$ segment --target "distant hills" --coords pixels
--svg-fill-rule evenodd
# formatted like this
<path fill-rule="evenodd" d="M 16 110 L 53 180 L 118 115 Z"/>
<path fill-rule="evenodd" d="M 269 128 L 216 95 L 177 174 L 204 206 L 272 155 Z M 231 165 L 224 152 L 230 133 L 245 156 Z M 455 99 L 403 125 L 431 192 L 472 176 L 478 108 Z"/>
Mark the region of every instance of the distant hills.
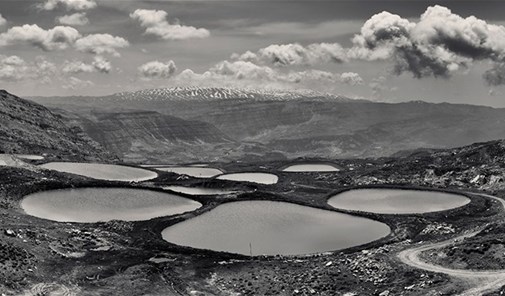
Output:
<path fill-rule="evenodd" d="M 453 104 L 432 104 L 419 101 L 393 104 L 351 99 L 339 96 L 313 92 L 265 91 L 240 90 L 223 88 L 166 88 L 120 93 L 102 97 L 36 97 L 30 99 L 64 113 L 94 139 L 129 160 L 140 161 L 144 159 L 156 161 L 156 155 L 168 155 L 179 162 L 190 161 L 248 159 L 266 156 L 279 158 L 312 157 L 335 158 L 388 156 L 400 151 L 421 148 L 446 148 L 462 146 L 473 143 L 505 138 L 505 110 L 481 106 Z"/>

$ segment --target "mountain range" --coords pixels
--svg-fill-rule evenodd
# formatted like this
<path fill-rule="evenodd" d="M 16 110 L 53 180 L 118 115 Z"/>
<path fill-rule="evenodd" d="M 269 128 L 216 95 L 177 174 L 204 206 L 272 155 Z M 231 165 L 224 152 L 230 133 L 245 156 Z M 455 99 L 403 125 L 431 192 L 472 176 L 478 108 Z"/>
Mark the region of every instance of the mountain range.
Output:
<path fill-rule="evenodd" d="M 128 161 L 143 161 L 154 162 L 168 159 L 179 162 L 200 161 L 224 161 L 257 158 L 267 154 L 269 158 L 323 157 L 328 158 L 375 157 L 389 156 L 399 151 L 420 148 L 448 148 L 462 146 L 473 143 L 505 138 L 505 110 L 482 106 L 444 103 L 435 104 L 416 101 L 395 104 L 351 99 L 345 97 L 308 91 L 260 91 L 219 88 L 164 88 L 121 93 L 100 97 L 34 97 L 30 99 L 47 107 L 78 125 L 93 139 Z"/>

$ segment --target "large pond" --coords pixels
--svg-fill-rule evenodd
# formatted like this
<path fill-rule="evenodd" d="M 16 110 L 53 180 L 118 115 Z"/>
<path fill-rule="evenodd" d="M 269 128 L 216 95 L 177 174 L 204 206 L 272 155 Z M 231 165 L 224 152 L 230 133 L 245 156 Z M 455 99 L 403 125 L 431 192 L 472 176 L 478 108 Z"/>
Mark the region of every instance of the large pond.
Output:
<path fill-rule="evenodd" d="M 434 191 L 414 190 L 392 189 L 358 189 L 343 192 L 332 197 L 328 200 L 328 204 L 333 207 L 341 209 L 362 211 L 385 214 L 406 214 L 423 213 L 447 210 L 462 206 L 469 203 L 470 199 L 461 195 Z"/>
<path fill-rule="evenodd" d="M 242 201 L 223 204 L 197 217 L 178 223 L 163 230 L 162 235 L 165 240 L 174 244 L 204 249 L 249 255 L 272 255 L 281 254 L 288 255 L 311 254 L 342 249 L 367 243 L 385 236 L 390 232 L 390 228 L 385 224 L 372 220 L 360 217 L 324 210 L 284 202 L 264 201 Z"/>
<path fill-rule="evenodd" d="M 216 179 L 236 181 L 244 181 L 263 184 L 273 184 L 277 183 L 279 177 L 274 174 L 266 173 L 253 172 L 251 173 L 236 173 L 224 174 L 217 177 L 216 178 Z"/>
<path fill-rule="evenodd" d="M 63 162 L 52 162 L 41 165 L 41 167 L 48 169 L 90 177 L 96 179 L 116 181 L 142 181 L 152 179 L 157 177 L 157 173 L 148 170 L 125 166 L 105 164 L 89 163 Z"/>
<path fill-rule="evenodd" d="M 194 187 L 177 186 L 173 185 L 175 186 L 167 186 L 162 188 L 165 189 L 180 193 L 183 193 L 191 195 L 221 195 L 237 193 L 238 191 L 223 189 L 214 188 Z"/>
<path fill-rule="evenodd" d="M 200 167 L 188 166 L 183 166 L 179 167 L 157 167 L 156 169 L 158 170 L 180 174 L 188 175 L 193 177 L 202 178 L 209 178 L 224 173 L 220 170 L 215 168 Z"/>
<path fill-rule="evenodd" d="M 340 170 L 336 167 L 332 165 L 326 164 L 319 164 L 315 163 L 311 164 L 309 163 L 305 163 L 307 164 L 302 164 L 292 165 L 287 167 L 283 169 L 283 171 L 288 172 L 333 172 L 338 171 Z"/>
<path fill-rule="evenodd" d="M 166 193 L 147 190 L 116 188 L 80 188 L 78 189 L 68 189 L 38 192 L 27 196 L 21 201 L 21 208 L 28 214 L 37 217 L 60 222 L 83 222 L 88 223 L 102 221 L 118 220 L 133 221 L 146 220 L 157 217 L 173 215 L 195 210 L 203 205 L 193 200 Z"/>

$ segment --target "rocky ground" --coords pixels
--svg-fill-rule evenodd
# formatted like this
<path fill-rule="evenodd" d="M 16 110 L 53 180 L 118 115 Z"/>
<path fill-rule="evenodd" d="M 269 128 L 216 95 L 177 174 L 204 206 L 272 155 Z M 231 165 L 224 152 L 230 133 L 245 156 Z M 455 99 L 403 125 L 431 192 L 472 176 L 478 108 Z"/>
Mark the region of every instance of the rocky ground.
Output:
<path fill-rule="evenodd" d="M 287 201 L 332 210 L 326 203 L 328 197 L 342 190 L 357 187 L 368 187 L 435 188 L 457 192 L 486 191 L 499 197 L 504 197 L 505 145 L 501 142 L 492 142 L 452 150 L 432 151 L 419 151 L 397 159 L 333 160 L 342 168 L 342 172 L 324 173 L 280 173 L 280 183 L 272 185 L 239 184 L 227 181 L 194 179 L 164 172 L 155 180 L 139 183 L 104 182 L 30 167 L 0 166 L 0 278 L 0 292 L 6 295 L 382 295 L 452 295 L 465 290 L 466 283 L 443 274 L 424 271 L 401 263 L 395 254 L 414 245 L 446 239 L 461 233 L 483 227 L 486 231 L 431 254 L 424 254 L 428 260 L 450 267 L 500 269 L 504 261 L 505 238 L 501 234 L 504 227 L 503 211 L 496 201 L 477 195 L 468 195 L 472 203 L 457 209 L 438 213 L 411 215 L 383 215 L 364 213 L 357 214 L 387 223 L 392 229 L 392 234 L 385 238 L 363 246 L 335 252 L 305 256 L 250 257 L 179 247 L 161 240 L 160 231 L 170 225 L 209 210 L 224 202 L 237 199 L 263 199 Z M 154 190 L 168 184 L 193 185 L 240 188 L 250 192 L 226 197 L 192 197 L 202 203 L 203 207 L 192 213 L 137 222 L 77 223 L 59 223 L 28 216 L 19 208 L 19 202 L 24 195 L 37 191 L 61 188 L 95 186 L 114 186 L 150 188 Z M 274 171 L 288 162 L 216 164 L 229 171 L 254 170 Z"/>

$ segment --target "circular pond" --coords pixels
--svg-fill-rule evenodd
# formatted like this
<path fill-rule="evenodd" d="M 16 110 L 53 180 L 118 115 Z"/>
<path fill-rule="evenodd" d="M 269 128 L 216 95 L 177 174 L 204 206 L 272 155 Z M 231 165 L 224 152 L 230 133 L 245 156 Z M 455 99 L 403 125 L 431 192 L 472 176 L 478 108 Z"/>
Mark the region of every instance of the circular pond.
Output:
<path fill-rule="evenodd" d="M 309 163 L 305 163 L 307 164 L 298 164 L 289 166 L 283 169 L 282 171 L 287 172 L 334 172 L 339 171 L 339 169 L 333 165 L 325 164 Z"/>
<path fill-rule="evenodd" d="M 370 219 L 319 209 L 284 202 L 264 201 L 241 201 L 222 204 L 211 210 L 198 216 L 171 226 L 162 231 L 162 235 L 165 240 L 174 244 L 204 249 L 249 255 L 290 255 L 309 254 L 337 250 L 360 245 L 373 241 L 385 236 L 390 232 L 390 228 L 385 224 Z"/>
<path fill-rule="evenodd" d="M 84 176 L 96 179 L 115 181 L 142 181 L 152 179 L 157 177 L 157 173 L 148 170 L 126 166 L 106 164 L 90 163 L 64 162 L 52 162 L 41 165 L 41 167 L 62 172 L 70 173 Z"/>
<path fill-rule="evenodd" d="M 277 183 L 278 179 L 278 176 L 274 174 L 266 173 L 254 172 L 250 173 L 247 172 L 243 173 L 236 173 L 224 174 L 217 177 L 215 178 L 217 179 L 235 181 L 241 181 L 257 183 L 262 184 L 273 184 Z"/>
<path fill-rule="evenodd" d="M 90 223 L 94 222 L 116 220 L 135 221 L 146 220 L 157 217 L 173 215 L 195 210 L 203 205 L 193 200 L 167 193 L 138 189 L 114 188 L 80 188 L 78 189 L 68 189 L 45 191 L 27 195 L 21 202 L 21 208 L 28 214 L 37 217 L 60 222 L 81 222 Z"/>
<path fill-rule="evenodd" d="M 470 199 L 462 195 L 447 193 L 436 191 L 412 190 L 396 189 L 356 189 L 343 192 L 332 197 L 328 200 L 328 204 L 335 208 L 341 209 L 363 211 L 384 214 L 409 214 L 433 212 L 447 210 L 462 206 L 469 203 Z"/>
<path fill-rule="evenodd" d="M 158 167 L 155 169 L 167 172 L 172 172 L 177 174 L 181 174 L 188 175 L 193 177 L 202 178 L 209 178 L 224 173 L 220 170 L 215 168 L 201 167 L 188 166 L 186 167 Z"/>

